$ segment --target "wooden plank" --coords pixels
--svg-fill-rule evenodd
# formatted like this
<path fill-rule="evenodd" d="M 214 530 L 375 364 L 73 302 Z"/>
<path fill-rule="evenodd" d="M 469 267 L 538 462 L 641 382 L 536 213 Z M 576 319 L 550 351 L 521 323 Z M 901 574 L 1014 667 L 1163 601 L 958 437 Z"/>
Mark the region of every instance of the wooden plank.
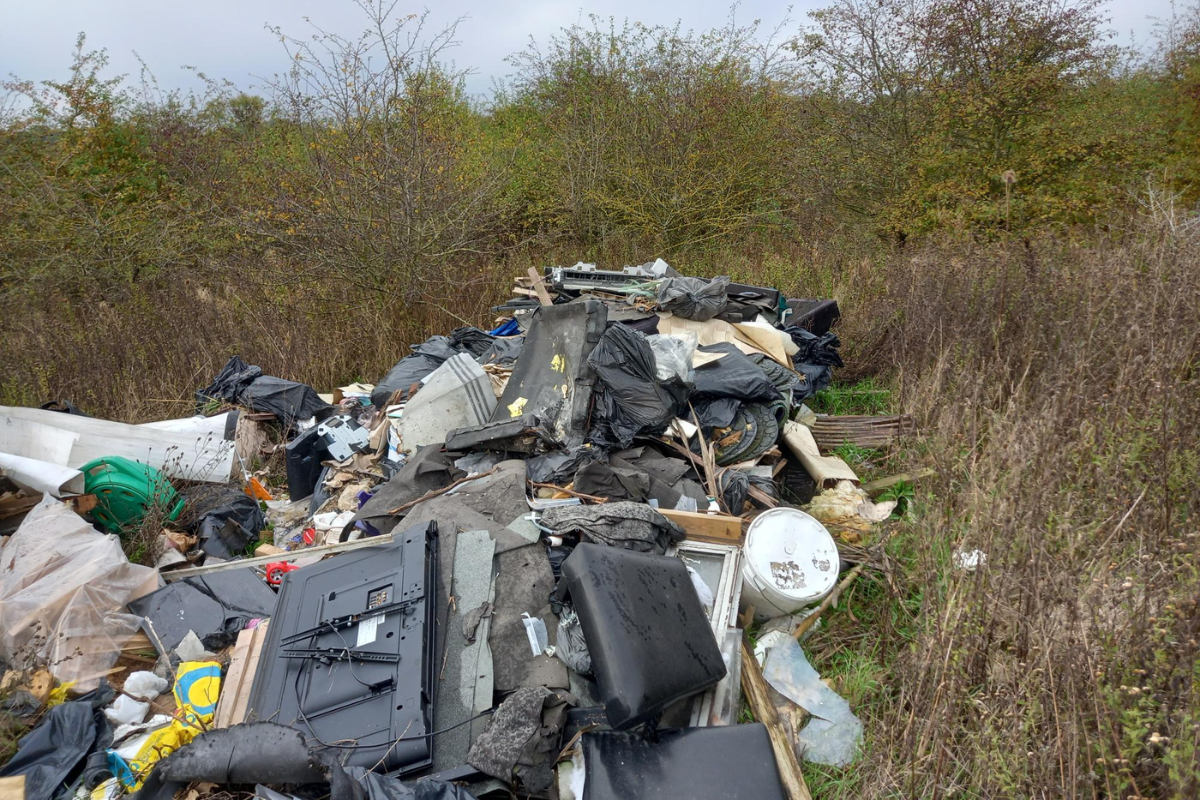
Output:
<path fill-rule="evenodd" d="M 815 624 L 819 618 L 840 596 L 844 591 L 864 569 L 866 563 L 858 563 L 838 585 L 820 604 L 815 611 L 805 617 L 793 632 L 794 639 L 800 640 Z"/>
<path fill-rule="evenodd" d="M 255 628 L 256 633 L 252 640 L 249 652 L 249 657 L 245 672 L 246 676 L 245 689 L 239 695 L 238 700 L 233 709 L 233 719 L 235 723 L 244 722 L 247 716 L 252 685 L 258 670 L 267 635 L 268 619 Z"/>
<path fill-rule="evenodd" d="M 271 543 L 267 543 L 263 543 L 258 545 L 254 550 L 255 556 L 270 556 L 288 553 L 282 548 L 278 547 Z"/>
<path fill-rule="evenodd" d="M 245 720 L 252 686 L 265 641 L 267 627 L 270 621 L 265 621 L 252 629 L 240 631 L 222 686 L 213 727 L 222 728 L 241 723 Z"/>
<path fill-rule="evenodd" d="M 796 755 L 768 691 L 768 686 L 763 678 L 759 664 L 743 639 L 741 643 L 741 683 L 748 704 L 756 719 L 767 727 L 772 746 L 783 784 L 790 800 L 813 800 L 804 780 Z"/>
<path fill-rule="evenodd" d="M 862 488 L 870 497 L 875 498 L 889 489 L 903 482 L 914 483 L 934 476 L 938 473 L 929 467 L 913 473 L 901 473 L 862 484 Z"/>
<path fill-rule="evenodd" d="M 540 275 L 534 267 L 529 267 L 528 273 L 533 282 L 532 286 L 537 295 L 539 302 L 543 305 L 552 305 L 553 303 L 544 285 L 544 278 Z"/>
<path fill-rule="evenodd" d="M 326 555 L 350 551 L 371 546 L 389 544 L 393 541 L 393 534 L 386 534 L 379 536 L 348 542 L 307 548 L 303 550 L 287 552 L 281 555 L 270 555 L 224 562 L 203 566 L 161 571 L 160 574 L 164 581 L 171 582 L 198 575 L 204 575 L 216 572 L 248 567 L 261 566 L 278 561 L 290 562 L 305 557 Z"/>
<path fill-rule="evenodd" d="M 687 539 L 722 544 L 740 544 L 742 540 L 742 518 L 718 514 L 711 514 L 665 509 L 659 509 L 659 513 L 679 525 L 687 533 Z"/>
<path fill-rule="evenodd" d="M 237 723 L 233 720 L 233 708 L 237 704 L 238 694 L 246 689 L 246 669 L 249 659 L 250 646 L 258 627 L 239 632 L 226 672 L 221 684 L 221 690 L 213 722 L 214 728 L 225 728 Z"/>
<path fill-rule="evenodd" d="M 6 777 L 0 778 L 0 800 L 24 800 L 25 796 L 25 775 L 18 775 L 16 776 Z"/>
<path fill-rule="evenodd" d="M 10 494 L 0 499 L 0 519 L 4 519 L 26 513 L 38 504 L 41 499 L 41 495 L 29 496 Z"/>
<path fill-rule="evenodd" d="M 98 498 L 93 494 L 85 494 L 71 498 L 69 502 L 72 506 L 75 512 L 82 516 L 95 509 L 98 504 Z"/>

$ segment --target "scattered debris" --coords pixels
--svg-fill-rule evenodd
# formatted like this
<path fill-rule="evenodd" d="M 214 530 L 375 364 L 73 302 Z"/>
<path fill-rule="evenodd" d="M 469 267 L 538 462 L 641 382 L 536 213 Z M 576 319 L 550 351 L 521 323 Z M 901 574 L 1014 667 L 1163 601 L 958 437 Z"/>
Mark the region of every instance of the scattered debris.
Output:
<path fill-rule="evenodd" d="M 938 473 L 932 469 L 926 468 L 913 473 L 901 473 L 867 482 L 862 484 L 862 489 L 873 499 L 903 484 L 913 484 L 932 477 Z"/>
<path fill-rule="evenodd" d="M 959 550 L 955 552 L 953 557 L 955 567 L 963 571 L 972 572 L 981 567 L 986 566 L 987 562 L 987 554 L 978 548 L 973 550 Z"/>
<path fill-rule="evenodd" d="M 61 410 L 0 408 L 0 532 L 12 534 L 0 551 L 0 655 L 5 709 L 38 723 L 0 776 L 23 776 L 25 797 L 202 797 L 227 790 L 263 797 L 465 800 L 498 793 L 545 798 L 687 797 L 808 798 L 798 760 L 845 766 L 854 758 L 862 724 L 808 664 L 798 642 L 866 566 L 857 547 L 844 580 L 838 542 L 858 541 L 888 519 L 897 503 L 870 500 L 909 476 L 866 485 L 829 449 L 843 443 L 879 448 L 912 430 L 909 417 L 820 417 L 804 405 L 840 365 L 836 301 L 787 298 L 776 289 L 687 277 L 660 260 L 615 271 L 583 263 L 521 274 L 493 329 L 462 327 L 416 345 L 374 384 L 345 385 L 326 395 L 233 357 L 196 396 L 198 416 L 132 426 Z M 748 652 L 744 630 L 757 620 L 764 670 Z M 739 724 L 744 695 L 759 723 Z M 793 506 L 799 484 L 806 486 L 806 512 Z M 784 728 L 812 715 L 794 739 Z M 964 570 L 985 559 L 960 553 Z"/>

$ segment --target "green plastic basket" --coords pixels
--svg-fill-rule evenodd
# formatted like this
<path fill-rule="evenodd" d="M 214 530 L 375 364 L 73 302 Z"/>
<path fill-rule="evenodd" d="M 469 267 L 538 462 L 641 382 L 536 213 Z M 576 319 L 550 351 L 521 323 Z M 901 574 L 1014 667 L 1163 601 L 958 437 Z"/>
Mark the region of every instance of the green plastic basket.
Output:
<path fill-rule="evenodd" d="M 130 526 L 140 523 L 149 508 L 160 507 L 167 510 L 167 520 L 174 521 L 183 512 L 184 500 L 160 471 L 148 465 L 117 456 L 110 456 L 96 459 L 82 466 L 86 493 L 96 495 L 97 505 L 91 512 L 92 518 L 107 531 L 118 534 Z"/>

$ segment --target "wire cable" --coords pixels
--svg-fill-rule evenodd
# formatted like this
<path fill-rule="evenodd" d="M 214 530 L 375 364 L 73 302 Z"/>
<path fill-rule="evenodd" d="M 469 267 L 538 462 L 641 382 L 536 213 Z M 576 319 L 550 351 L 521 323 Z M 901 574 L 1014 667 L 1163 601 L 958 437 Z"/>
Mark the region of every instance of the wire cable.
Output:
<path fill-rule="evenodd" d="M 412 736 L 402 736 L 394 740 L 373 745 L 328 743 L 322 740 L 317 734 L 303 710 L 303 699 L 300 694 L 300 678 L 304 671 L 302 666 L 297 672 L 293 686 L 297 704 L 297 711 L 300 720 L 304 723 L 312 737 L 316 742 L 326 748 L 351 750 L 364 749 L 377 749 L 383 747 L 391 748 L 402 742 L 420 740 L 434 737 L 449 732 L 494 713 L 494 709 L 489 709 L 468 719 L 442 729 Z"/>

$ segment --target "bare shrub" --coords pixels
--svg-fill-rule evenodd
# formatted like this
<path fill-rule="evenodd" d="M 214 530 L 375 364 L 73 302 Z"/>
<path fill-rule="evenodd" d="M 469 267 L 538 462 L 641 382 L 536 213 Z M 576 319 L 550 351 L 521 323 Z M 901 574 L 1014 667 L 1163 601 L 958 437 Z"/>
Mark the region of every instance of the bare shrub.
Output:
<path fill-rule="evenodd" d="M 499 235 L 501 185 L 507 171 L 503 154 L 490 151 L 483 137 L 482 120 L 470 105 L 462 88 L 462 75 L 443 61 L 445 50 L 454 44 L 454 26 L 433 34 L 426 30 L 426 16 L 399 15 L 394 1 L 359 0 L 369 28 L 353 40 L 317 29 L 309 37 L 295 38 L 274 27 L 288 54 L 292 69 L 271 81 L 279 149 L 286 157 L 257 163 L 263 171 L 263 196 L 246 200 L 232 221 L 254 241 L 273 250 L 278 260 L 255 274 L 274 286 L 337 282 L 353 290 L 354 300 L 345 311 L 365 310 L 392 324 L 407 315 L 413 306 L 480 279 L 471 266 L 504 251 L 506 245 Z"/>

